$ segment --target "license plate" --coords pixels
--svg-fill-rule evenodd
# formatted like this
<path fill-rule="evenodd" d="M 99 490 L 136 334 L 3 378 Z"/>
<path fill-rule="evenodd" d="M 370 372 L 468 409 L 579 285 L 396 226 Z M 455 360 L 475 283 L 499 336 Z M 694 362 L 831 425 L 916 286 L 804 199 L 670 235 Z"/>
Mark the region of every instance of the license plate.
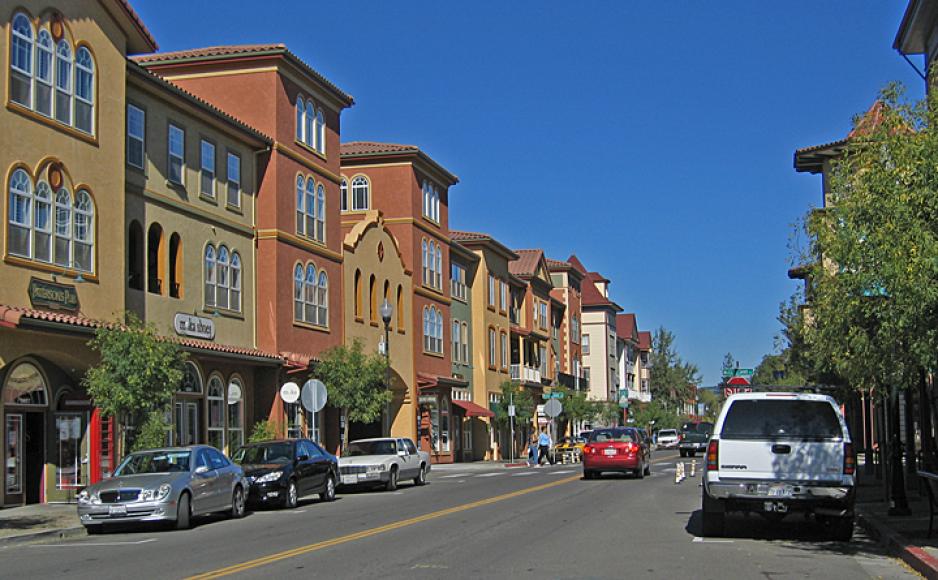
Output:
<path fill-rule="evenodd" d="M 353 474 L 354 475 L 342 475 L 341 478 L 343 484 L 354 484 L 358 482 L 358 476 Z"/>
<path fill-rule="evenodd" d="M 604 449 L 604 455 L 609 456 L 613 456 L 616 454 L 616 450 L 613 448 L 608 448 Z"/>
<path fill-rule="evenodd" d="M 778 485 L 769 487 L 768 492 L 769 497 L 791 497 L 793 492 L 792 486 L 788 485 Z"/>
<path fill-rule="evenodd" d="M 123 517 L 127 515 L 127 511 L 126 506 L 120 505 L 114 505 L 110 506 L 108 512 L 110 517 Z"/>

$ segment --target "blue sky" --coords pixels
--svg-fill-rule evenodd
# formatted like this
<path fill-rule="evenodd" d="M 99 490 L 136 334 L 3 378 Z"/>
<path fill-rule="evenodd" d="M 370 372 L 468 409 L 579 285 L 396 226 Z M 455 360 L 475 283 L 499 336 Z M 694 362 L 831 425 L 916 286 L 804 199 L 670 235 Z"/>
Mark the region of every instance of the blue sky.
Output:
<path fill-rule="evenodd" d="M 660 2 L 353 2 L 162 2 L 138 0 L 133 3 L 165 51 L 228 43 L 284 42 L 303 59 L 357 99 L 357 104 L 342 115 L 342 140 L 372 140 L 416 144 L 462 179 L 450 194 L 450 227 L 488 232 L 512 248 L 543 247 L 549 256 L 563 260 L 574 251 L 586 265 L 612 279 L 611 294 L 647 331 L 663 326 L 675 332 L 680 355 L 701 367 L 706 385 L 717 382 L 723 354 L 730 351 L 747 367 L 773 349 L 778 305 L 797 288 L 786 276 L 794 222 L 820 200 L 820 178 L 792 171 L 793 150 L 842 138 L 849 129 L 852 116 L 867 109 L 884 83 L 899 79 L 919 98 L 924 84 L 891 46 L 906 3 L 902 0 Z"/>

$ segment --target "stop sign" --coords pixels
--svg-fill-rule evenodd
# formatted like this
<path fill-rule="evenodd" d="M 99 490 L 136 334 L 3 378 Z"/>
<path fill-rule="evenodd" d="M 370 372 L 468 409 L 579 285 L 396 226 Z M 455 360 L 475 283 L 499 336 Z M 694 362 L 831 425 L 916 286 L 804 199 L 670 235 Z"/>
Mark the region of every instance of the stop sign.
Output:
<path fill-rule="evenodd" d="M 728 385 L 739 386 L 748 386 L 752 383 L 746 378 L 744 377 L 732 377 L 727 382 Z"/>

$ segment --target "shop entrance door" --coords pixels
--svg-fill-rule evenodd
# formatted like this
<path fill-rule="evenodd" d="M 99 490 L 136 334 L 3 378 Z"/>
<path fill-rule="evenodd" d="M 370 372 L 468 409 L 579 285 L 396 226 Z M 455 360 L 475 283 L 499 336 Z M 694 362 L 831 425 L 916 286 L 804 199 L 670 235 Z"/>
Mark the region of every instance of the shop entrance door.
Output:
<path fill-rule="evenodd" d="M 184 400 L 175 402 L 174 415 L 174 445 L 183 446 L 197 444 L 201 442 L 199 423 L 199 403 L 196 401 L 189 401 Z"/>
<path fill-rule="evenodd" d="M 42 500 L 42 474 L 45 461 L 45 414 L 33 412 L 6 413 L 4 425 L 5 463 L 5 504 L 10 505 L 38 503 Z"/>

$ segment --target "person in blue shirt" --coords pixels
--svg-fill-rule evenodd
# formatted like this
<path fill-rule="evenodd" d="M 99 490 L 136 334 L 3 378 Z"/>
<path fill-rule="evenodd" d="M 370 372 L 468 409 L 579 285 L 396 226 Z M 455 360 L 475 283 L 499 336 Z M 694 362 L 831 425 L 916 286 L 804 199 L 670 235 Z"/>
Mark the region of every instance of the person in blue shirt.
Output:
<path fill-rule="evenodd" d="M 543 460 L 547 459 L 551 443 L 551 439 L 546 427 L 543 427 L 538 438 L 539 453 L 537 463 L 538 466 L 542 465 Z"/>

